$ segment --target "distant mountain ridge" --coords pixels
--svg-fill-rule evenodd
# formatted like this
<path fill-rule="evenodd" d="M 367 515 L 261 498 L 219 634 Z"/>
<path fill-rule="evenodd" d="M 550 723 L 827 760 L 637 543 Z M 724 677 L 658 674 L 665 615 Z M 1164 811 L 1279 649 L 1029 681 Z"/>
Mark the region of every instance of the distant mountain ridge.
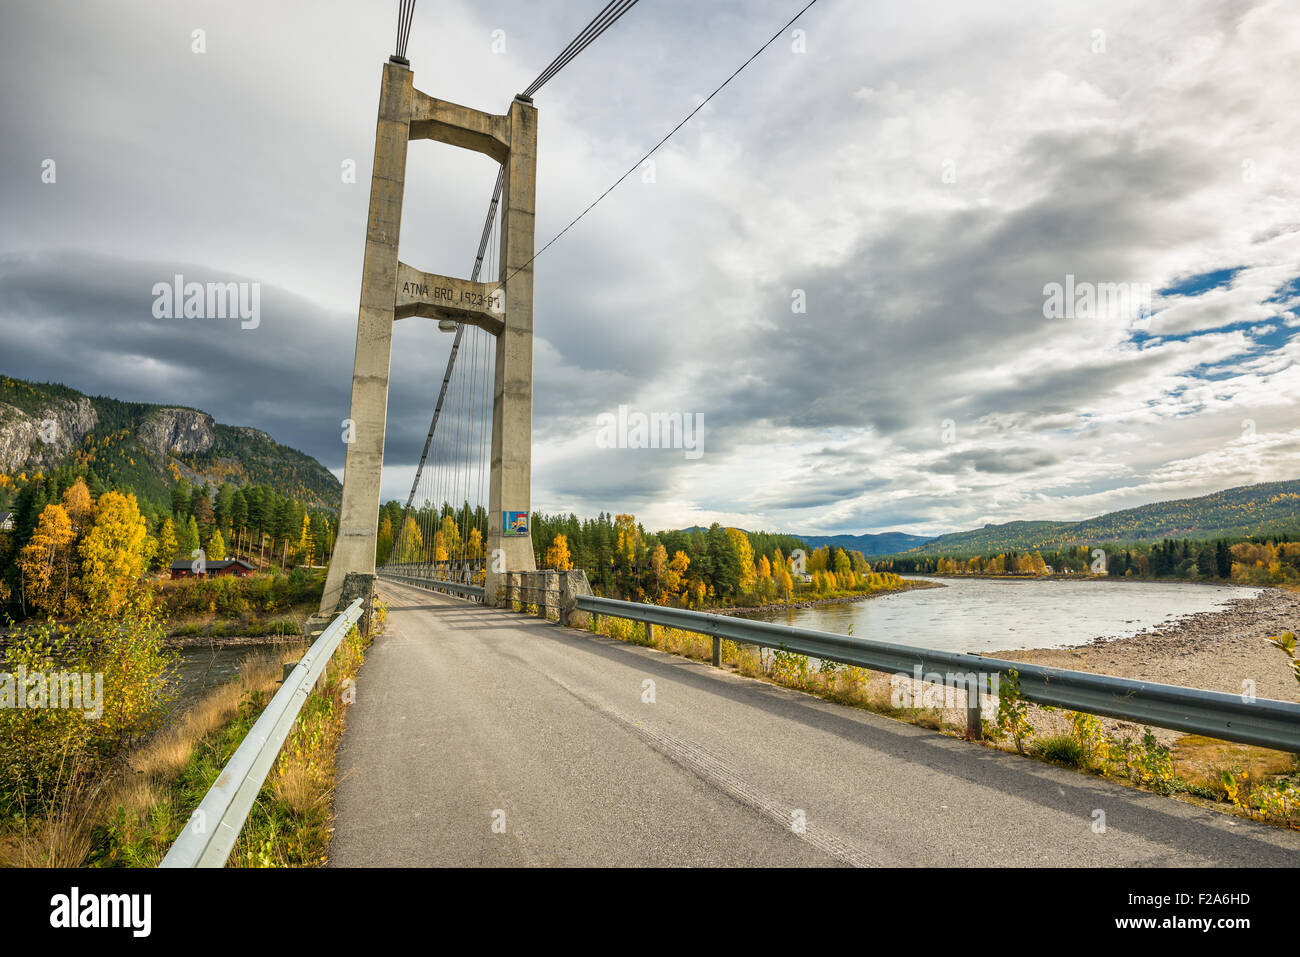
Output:
<path fill-rule="evenodd" d="M 1035 520 L 988 524 L 981 528 L 930 537 L 901 533 L 806 535 L 793 532 L 782 532 L 804 542 L 811 549 L 826 547 L 860 551 L 865 557 L 914 556 L 966 557 L 1012 551 L 1057 550 L 1086 545 L 1154 542 L 1168 538 L 1187 539 L 1241 538 L 1285 533 L 1300 539 L 1300 479 L 1235 487 L 1198 497 L 1158 502 L 1108 513 L 1077 522 Z M 698 525 L 681 530 L 688 533 L 708 530 Z"/>
<path fill-rule="evenodd" d="M 1300 532 L 1300 479 L 1236 487 L 1194 498 L 1159 502 L 1113 512 L 1078 522 L 1022 521 L 986 525 L 980 529 L 946 534 L 895 554 L 960 556 L 1014 550 L 1057 549 L 1102 543 L 1149 542 L 1167 538 L 1208 539 Z"/>
<path fill-rule="evenodd" d="M 0 375 L 0 473 L 11 475 L 72 465 L 88 465 L 103 481 L 131 489 L 147 499 L 163 500 L 181 476 L 193 483 L 268 484 L 312 507 L 338 509 L 341 499 L 341 483 L 313 457 L 282 445 L 260 430 L 216 423 L 210 414 L 193 408 L 127 402 L 104 396 L 91 397 L 64 385 L 32 382 Z"/>
<path fill-rule="evenodd" d="M 932 540 L 928 537 L 899 532 L 887 532 L 874 534 L 804 535 L 796 535 L 812 548 L 828 547 L 832 548 L 839 547 L 849 551 L 859 550 L 865 557 L 869 557 L 902 552 L 914 547 L 920 546 Z"/>
<path fill-rule="evenodd" d="M 824 536 L 813 536 L 790 532 L 772 534 L 787 534 L 802 541 L 810 548 L 814 549 L 822 547 L 841 547 L 848 551 L 860 550 L 865 557 L 884 554 L 897 553 L 901 550 L 933 540 L 928 537 L 898 532 L 891 532 L 872 534 L 844 534 Z M 680 530 L 686 533 L 706 532 L 707 528 L 697 525 Z M 748 530 L 740 529 L 748 534 L 753 534 Z"/>

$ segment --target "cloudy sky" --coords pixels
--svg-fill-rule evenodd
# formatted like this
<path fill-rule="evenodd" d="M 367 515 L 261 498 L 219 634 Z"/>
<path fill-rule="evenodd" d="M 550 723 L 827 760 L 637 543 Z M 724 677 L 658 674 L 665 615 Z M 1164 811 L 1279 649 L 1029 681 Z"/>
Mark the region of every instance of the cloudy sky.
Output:
<path fill-rule="evenodd" d="M 632 511 L 652 528 L 710 522 L 810 532 L 945 531 L 1016 519 L 1066 519 L 1253 482 L 1300 478 L 1300 170 L 1300 7 L 1290 0 L 1011 2 L 821 0 L 772 46 L 657 153 L 653 182 L 634 174 L 536 262 L 534 507 L 549 511 Z M 0 10 L 0 372 L 132 400 L 192 405 L 311 453 L 341 475 L 379 73 L 392 48 L 397 1 L 20 0 Z M 802 7 L 802 0 L 644 0 L 539 93 L 538 243 L 540 248 Z M 409 51 L 417 88 L 441 98 L 500 113 L 602 5 L 598 0 L 418 0 Z M 489 158 L 422 141 L 410 149 L 401 259 L 428 271 L 468 276 L 496 169 Z M 451 340 L 426 320 L 406 319 L 396 330 L 384 497 L 406 497 Z M 188 280 L 260 282 L 261 323 L 155 319 L 151 287 L 180 273 Z M 598 415 L 618 408 L 703 414 L 705 452 L 598 448 Z M 1078 291 L 1123 282 L 1139 293 L 1116 308 L 1044 308 L 1068 275 Z M 342 181 L 345 161 L 356 161 L 357 183 Z"/>

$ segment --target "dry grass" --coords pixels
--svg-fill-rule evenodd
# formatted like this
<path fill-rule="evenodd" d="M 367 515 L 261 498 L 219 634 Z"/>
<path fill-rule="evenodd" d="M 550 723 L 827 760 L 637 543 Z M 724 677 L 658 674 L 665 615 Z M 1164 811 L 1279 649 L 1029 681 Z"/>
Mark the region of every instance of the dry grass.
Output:
<path fill-rule="evenodd" d="M 135 776 L 124 780 L 113 795 L 113 799 L 129 816 L 136 817 L 142 816 L 164 798 L 163 790 L 153 777 Z"/>
<path fill-rule="evenodd" d="M 1266 780 L 1273 776 L 1286 774 L 1294 770 L 1296 758 L 1288 753 L 1218 740 L 1198 735 L 1185 735 L 1177 741 L 1172 750 L 1175 773 L 1189 784 L 1215 792 L 1222 800 L 1227 798 L 1222 771 L 1246 772 L 1251 780 Z"/>
<path fill-rule="evenodd" d="M 97 816 L 93 797 L 69 788 L 69 800 L 61 802 L 54 812 L 35 821 L 33 825 L 11 835 L 7 841 L 0 845 L 0 867 L 68 868 L 82 866 L 91 850 L 93 832 Z"/>
<path fill-rule="evenodd" d="M 327 863 L 332 820 L 332 803 L 337 780 L 337 747 L 346 722 L 345 685 L 351 685 L 362 663 L 368 641 L 353 631 L 346 637 L 325 671 L 322 694 L 310 698 L 275 764 L 268 779 L 271 800 L 260 802 L 232 851 L 228 867 L 299 867 L 322 866 Z M 381 634 L 386 616 L 382 601 L 376 601 L 371 634 Z"/>
<path fill-rule="evenodd" d="M 203 698 L 181 716 L 178 720 L 161 731 L 128 758 L 128 766 L 131 773 L 153 780 L 172 780 L 189 764 L 195 746 L 220 730 L 237 714 L 240 704 L 250 693 L 272 691 L 280 680 L 283 663 L 299 660 L 304 650 L 300 644 L 273 652 L 252 655 L 241 664 L 238 679 L 227 683 Z"/>
<path fill-rule="evenodd" d="M 0 867 L 77 867 L 83 864 L 91 850 L 93 833 L 102 807 L 100 797 L 104 782 L 98 781 L 73 759 L 66 761 L 59 774 L 66 779 L 57 790 L 58 798 L 53 808 L 43 817 L 35 818 L 23 815 L 18 825 L 0 840 Z"/>
<path fill-rule="evenodd" d="M 277 773 L 271 782 L 274 795 L 296 813 L 303 814 L 318 810 L 325 806 L 332 797 L 332 786 L 321 780 L 321 776 L 312 767 L 300 760 L 283 762 L 277 769 Z"/>

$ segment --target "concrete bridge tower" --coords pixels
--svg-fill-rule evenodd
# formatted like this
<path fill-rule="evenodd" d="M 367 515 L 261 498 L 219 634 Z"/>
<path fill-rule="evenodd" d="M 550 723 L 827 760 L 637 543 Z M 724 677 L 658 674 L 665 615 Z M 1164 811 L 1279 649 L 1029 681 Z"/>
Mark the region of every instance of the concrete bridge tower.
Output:
<path fill-rule="evenodd" d="M 491 114 L 435 99 L 415 89 L 407 59 L 394 55 L 383 67 L 358 320 L 347 451 L 340 524 L 319 612 L 329 615 L 358 596 L 369 597 L 374 582 L 377 530 L 394 321 L 414 315 L 477 325 L 496 337 L 490 464 L 486 599 L 492 605 L 502 573 L 536 570 L 530 532 L 533 323 L 533 266 L 535 223 L 537 112 L 529 97 L 517 96 L 505 115 Z M 503 164 L 500 275 L 491 282 L 476 282 L 422 272 L 398 260 L 408 141 L 414 139 L 428 139 L 483 153 Z M 507 514 L 523 514 L 523 531 L 507 526 Z"/>

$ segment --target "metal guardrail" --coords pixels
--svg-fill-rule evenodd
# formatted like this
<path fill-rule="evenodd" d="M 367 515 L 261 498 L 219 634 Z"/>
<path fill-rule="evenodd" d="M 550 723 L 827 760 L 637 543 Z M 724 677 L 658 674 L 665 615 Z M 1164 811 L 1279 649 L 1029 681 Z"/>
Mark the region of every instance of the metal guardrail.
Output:
<path fill-rule="evenodd" d="M 787 651 L 911 678 L 920 670 L 922 680 L 991 692 L 991 676 L 1007 677 L 1013 668 L 1018 672 L 1021 697 L 1036 703 L 1202 735 L 1223 740 L 1300 753 L 1300 704 L 1060 669 L 976 655 L 938 651 L 708 613 L 586 596 L 576 598 L 576 609 L 592 614 L 622 618 L 709 635 L 714 638 L 713 663 L 719 664 L 721 639 Z M 978 704 L 972 719 L 978 722 Z"/>
<path fill-rule="evenodd" d="M 484 587 L 453 581 L 415 577 L 391 572 L 381 568 L 376 571 L 379 577 L 400 582 L 429 590 L 440 590 L 483 601 L 485 594 Z"/>
<path fill-rule="evenodd" d="M 320 678 L 333 654 L 352 626 L 362 616 L 362 599 L 357 599 L 325 629 L 286 678 L 217 778 L 160 864 L 164 868 L 222 867 L 228 858 L 254 802 L 309 694 Z"/>

